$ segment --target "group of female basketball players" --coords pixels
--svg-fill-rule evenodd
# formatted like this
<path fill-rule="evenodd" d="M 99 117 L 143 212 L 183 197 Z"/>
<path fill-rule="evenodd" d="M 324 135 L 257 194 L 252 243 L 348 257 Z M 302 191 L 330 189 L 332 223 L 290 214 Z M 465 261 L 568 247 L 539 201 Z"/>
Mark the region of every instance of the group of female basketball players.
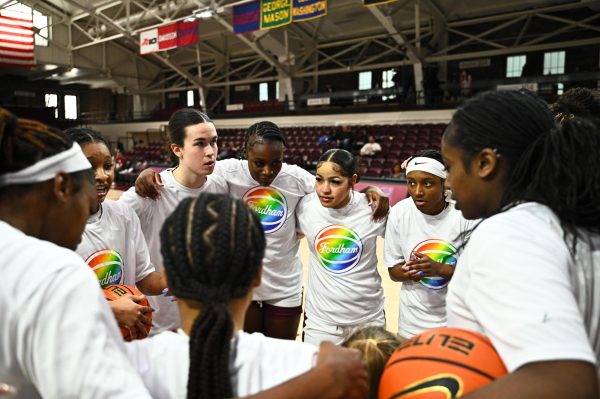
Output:
<path fill-rule="evenodd" d="M 261 121 L 247 130 L 244 160 L 215 161 L 217 133 L 211 121 L 196 109 L 177 110 L 168 124 L 175 167 L 159 173 L 160 179 L 145 173 L 137 189 L 152 196 L 153 180 L 161 183 L 158 200 L 144 198 L 132 188 L 115 203 L 104 201 L 112 176 L 109 148 L 96 133 L 82 130 L 68 132 L 84 151 L 63 134 L 2 111 L 0 127 L 0 230 L 0 273 L 7 278 L 7 289 L 0 293 L 0 382 L 11 382 L 26 396 L 65 396 L 74 391 L 104 397 L 151 394 L 156 397 L 199 397 L 224 398 L 257 394 L 261 397 L 360 397 L 365 395 L 367 376 L 354 353 L 332 348 L 322 341 L 341 342 L 347 330 L 358 325 L 385 326 L 381 280 L 376 270 L 375 237 L 385 235 L 385 263 L 393 280 L 402 281 L 399 334 L 406 338 L 426 329 L 446 325 L 478 331 L 489 337 L 511 373 L 467 397 L 588 398 L 599 396 L 597 362 L 600 357 L 600 168 L 596 167 L 594 149 L 600 148 L 600 131 L 597 123 L 576 117 L 562 119 L 558 126 L 547 104 L 529 92 L 487 92 L 465 103 L 454 115 L 444 135 L 441 155 L 432 150 L 416 154 L 405 166 L 410 197 L 394 206 L 388 216 L 384 197 L 368 197 L 352 189 L 359 178 L 354 157 L 344 150 L 329 150 L 319 159 L 315 176 L 283 162 L 285 138 L 274 124 Z M 95 279 L 137 285 L 148 295 L 166 290 L 178 299 L 151 295 L 154 312 L 153 337 L 123 346 L 98 289 L 90 291 L 92 273 L 68 250 L 75 248 L 92 268 L 96 256 L 114 257 L 122 269 L 96 271 Z M 272 338 L 296 338 L 302 303 L 301 268 L 298 256 L 299 233 L 309 240 L 310 256 L 303 343 Z M 128 297 L 112 309 L 121 324 L 140 330 L 147 321 L 137 297 Z M 331 373 L 345 374 L 339 387 L 328 386 Z M 100 382 L 121 380 L 131 378 L 128 388 Z M 350 373 L 341 358 L 351 358 L 357 366 Z M 95 193 L 90 182 L 90 162 L 95 174 Z M 329 373 L 313 373 L 326 365 Z"/>

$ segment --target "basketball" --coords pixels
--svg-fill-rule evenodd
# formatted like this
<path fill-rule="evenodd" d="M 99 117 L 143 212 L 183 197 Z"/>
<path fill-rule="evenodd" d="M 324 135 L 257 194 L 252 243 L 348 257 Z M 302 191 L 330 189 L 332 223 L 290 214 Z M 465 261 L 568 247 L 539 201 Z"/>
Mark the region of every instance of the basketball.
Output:
<path fill-rule="evenodd" d="M 110 301 L 116 300 L 125 295 L 129 294 L 137 296 L 144 295 L 135 287 L 130 285 L 120 284 L 110 285 L 103 289 L 106 299 Z M 121 326 L 120 327 L 121 332 L 125 341 L 130 341 L 145 338 L 150 331 L 152 325 L 144 324 L 146 331 L 146 335 L 139 333 L 135 336 L 127 327 Z M 144 299 L 138 303 L 143 306 L 150 306 L 146 296 Z M 152 312 L 147 312 L 143 315 L 151 321 L 152 319 Z"/>
<path fill-rule="evenodd" d="M 378 398 L 383 399 L 399 398 L 426 399 L 458 398 L 489 383 L 507 373 L 505 366 L 488 338 L 478 333 L 455 328 L 437 328 L 417 335 L 400 345 L 388 360 L 381 378 Z"/>

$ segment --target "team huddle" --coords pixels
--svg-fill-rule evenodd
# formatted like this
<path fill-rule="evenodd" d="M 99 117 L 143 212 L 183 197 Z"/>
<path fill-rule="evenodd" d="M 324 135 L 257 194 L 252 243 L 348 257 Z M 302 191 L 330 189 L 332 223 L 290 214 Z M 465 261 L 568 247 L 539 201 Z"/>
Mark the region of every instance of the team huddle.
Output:
<path fill-rule="evenodd" d="M 466 396 L 470 398 L 598 398 L 600 347 L 600 173 L 594 154 L 600 146 L 600 125 L 558 103 L 553 108 L 529 91 L 485 92 L 457 109 L 442 139 L 442 150 L 421 150 L 404 163 L 409 196 L 389 209 L 387 199 L 375 186 L 360 192 L 353 189 L 360 179 L 355 156 L 342 148 L 325 151 L 317 162 L 315 175 L 283 161 L 286 139 L 276 124 L 258 121 L 246 130 L 243 159 L 216 161 L 218 133 L 211 119 L 190 107 L 174 112 L 167 129 L 174 166 L 159 173 L 147 171 L 116 201 L 105 199 L 114 179 L 114 162 L 108 141 L 93 129 L 75 128 L 62 132 L 0 110 L 0 272 L 6 285 L 0 297 L 0 397 L 5 382 L 17 397 L 294 398 L 387 398 L 389 388 L 378 387 L 383 367 L 396 347 L 415 347 L 415 336 L 446 326 L 484 334 L 508 373 Z M 398 335 L 385 331 L 384 297 L 376 252 L 377 237 L 384 237 L 384 263 L 392 280 L 401 282 Z M 136 286 L 140 292 L 107 301 L 102 290 L 115 285 Z M 309 245 L 308 283 L 304 286 L 298 245 L 304 237 Z M 295 340 L 302 319 L 302 342 Z M 148 338 L 124 342 L 122 337 L 144 337 Z"/>

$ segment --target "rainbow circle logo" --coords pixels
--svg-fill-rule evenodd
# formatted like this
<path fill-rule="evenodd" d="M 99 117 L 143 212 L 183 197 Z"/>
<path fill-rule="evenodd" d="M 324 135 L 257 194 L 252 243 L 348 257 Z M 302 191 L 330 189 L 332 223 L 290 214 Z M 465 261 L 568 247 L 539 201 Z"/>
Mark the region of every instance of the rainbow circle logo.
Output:
<path fill-rule="evenodd" d="M 273 187 L 256 186 L 245 193 L 243 199 L 248 206 L 258 215 L 261 221 L 263 228 L 265 234 L 273 233 L 281 228 L 287 219 L 288 209 L 286 198 L 280 191 Z"/>
<path fill-rule="evenodd" d="M 332 273 L 339 274 L 347 273 L 357 265 L 361 258 L 363 247 L 361 239 L 356 232 L 347 226 L 334 224 L 336 225 L 330 225 L 321 230 L 316 236 L 314 242 L 314 248 L 321 265 L 328 271 Z"/>
<path fill-rule="evenodd" d="M 109 285 L 122 283 L 123 271 L 123 263 L 122 258 L 118 251 L 111 249 L 101 249 L 91 254 L 85 261 L 88 265 L 95 273 L 98 278 L 101 287 L 104 288 Z"/>
<path fill-rule="evenodd" d="M 420 253 L 426 255 L 434 261 L 439 263 L 443 263 L 455 266 L 457 262 L 457 258 L 456 256 L 457 250 L 453 245 L 446 241 L 438 239 L 428 239 L 416 245 L 411 254 L 411 258 L 413 257 L 413 253 Z M 431 289 L 438 290 L 447 286 L 450 280 L 440 277 L 423 277 L 419 282 L 426 287 Z"/>

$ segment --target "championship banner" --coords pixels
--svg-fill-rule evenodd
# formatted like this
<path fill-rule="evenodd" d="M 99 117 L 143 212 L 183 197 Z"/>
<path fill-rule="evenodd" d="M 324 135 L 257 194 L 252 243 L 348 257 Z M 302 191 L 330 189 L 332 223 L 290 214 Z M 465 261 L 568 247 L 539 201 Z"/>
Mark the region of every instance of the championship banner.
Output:
<path fill-rule="evenodd" d="M 240 34 L 249 33 L 260 29 L 261 12 L 260 14 L 261 7 L 260 0 L 256 0 L 254 1 L 235 6 L 234 7 L 233 18 L 234 34 Z"/>
<path fill-rule="evenodd" d="M 197 43 L 199 38 L 198 31 L 198 23 L 197 19 L 192 21 L 179 21 L 177 24 L 177 47 L 182 47 L 195 44 Z"/>
<path fill-rule="evenodd" d="M 294 22 L 299 21 L 305 21 L 321 17 L 322 16 L 327 15 L 327 0 L 293 0 L 293 8 L 292 13 Z"/>
<path fill-rule="evenodd" d="M 35 66 L 34 49 L 34 34 L 32 21 L 24 19 L 5 16 L 0 16 L 0 67 L 7 67 L 30 68 Z"/>
<path fill-rule="evenodd" d="M 140 54 L 147 54 L 159 51 L 168 50 L 178 46 L 178 24 L 174 23 L 172 24 L 151 29 L 147 31 L 140 32 Z"/>
<path fill-rule="evenodd" d="M 170 25 L 162 26 L 157 28 L 158 30 L 158 46 L 160 51 L 165 50 L 171 49 L 177 47 L 177 24 L 172 24 Z"/>
<path fill-rule="evenodd" d="M 147 31 L 140 32 L 140 54 L 147 54 L 155 52 L 159 50 L 158 43 L 158 29 L 154 28 Z"/>
<path fill-rule="evenodd" d="M 261 0 L 261 12 L 260 29 L 269 29 L 283 26 L 292 22 L 292 0 Z"/>
<path fill-rule="evenodd" d="M 363 0 L 363 5 L 366 6 L 371 6 L 383 4 L 391 2 L 397 0 Z"/>

